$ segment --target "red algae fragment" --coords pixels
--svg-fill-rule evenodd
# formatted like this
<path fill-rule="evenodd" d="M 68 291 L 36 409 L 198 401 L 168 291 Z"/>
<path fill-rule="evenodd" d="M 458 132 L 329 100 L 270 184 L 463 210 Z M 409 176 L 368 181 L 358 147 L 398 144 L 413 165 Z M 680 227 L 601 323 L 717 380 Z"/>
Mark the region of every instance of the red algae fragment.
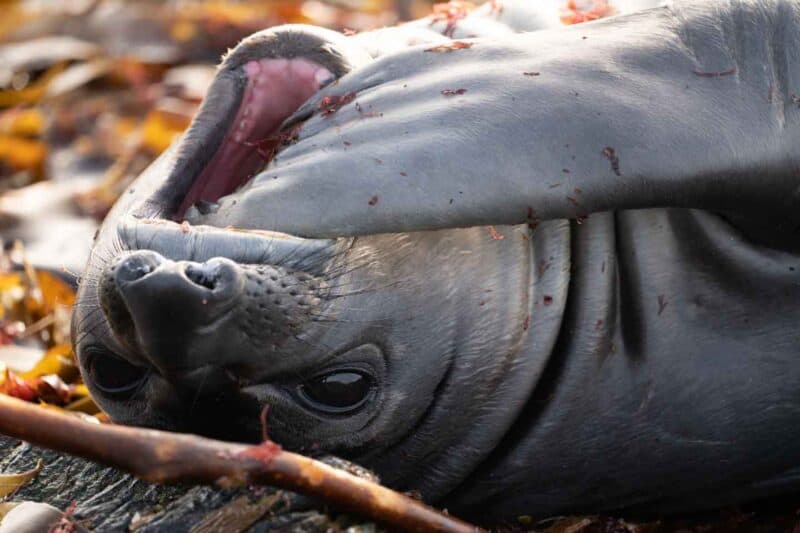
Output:
<path fill-rule="evenodd" d="M 461 95 L 466 94 L 467 90 L 463 88 L 459 88 L 461 89 L 445 89 L 441 91 L 441 94 L 445 96 L 450 96 Z"/>
<path fill-rule="evenodd" d="M 523 75 L 526 76 L 531 77 L 535 77 L 540 76 L 540 72 L 536 71 L 530 71 L 528 72 L 523 72 Z"/>
<path fill-rule="evenodd" d="M 526 221 L 531 229 L 535 229 L 538 225 L 540 221 L 535 211 L 532 207 L 528 207 L 526 215 Z"/>
<path fill-rule="evenodd" d="M 239 455 L 245 457 L 257 460 L 263 463 L 269 463 L 282 449 L 280 445 L 270 440 L 268 440 L 256 446 L 250 447 L 242 451 Z"/>
<path fill-rule="evenodd" d="M 77 500 L 72 500 L 72 501 L 63 513 L 60 519 L 52 525 L 48 531 L 48 533 L 76 533 L 79 531 L 78 524 L 74 519 L 74 515 L 77 504 Z"/>
<path fill-rule="evenodd" d="M 263 463 L 268 463 L 282 450 L 281 446 L 270 439 L 268 435 L 268 415 L 271 408 L 271 404 L 267 404 L 262 410 L 259 417 L 262 433 L 262 443 L 248 448 L 239 453 L 239 455 L 257 460 Z"/>
<path fill-rule="evenodd" d="M 472 48 L 473 44 L 468 42 L 462 41 L 452 41 L 452 42 L 432 47 L 424 50 L 426 52 L 449 52 L 457 50 Z"/>
<path fill-rule="evenodd" d="M 658 315 L 660 316 L 668 305 L 668 302 L 665 295 L 661 294 L 657 296 L 658 304 Z"/>
<path fill-rule="evenodd" d="M 495 240 L 500 240 L 504 239 L 504 235 L 500 234 L 497 230 L 495 226 L 489 226 L 490 234 L 492 239 Z"/>
<path fill-rule="evenodd" d="M 552 264 L 550 261 L 540 260 L 538 267 L 538 272 L 539 276 L 545 275 L 543 274 L 548 271 Z"/>
<path fill-rule="evenodd" d="M 435 4 L 433 7 L 433 12 L 431 16 L 431 25 L 441 22 L 446 24 L 444 35 L 452 37 L 458 22 L 466 17 L 475 7 L 472 3 L 460 0 L 452 0 L 447 3 Z"/>
<path fill-rule="evenodd" d="M 560 17 L 562 24 L 571 25 L 594 20 L 610 16 L 616 13 L 616 8 L 609 4 L 608 0 L 594 0 L 591 8 L 585 9 L 578 5 L 578 0 L 568 0 L 565 7 L 562 11 Z"/>
<path fill-rule="evenodd" d="M 270 162 L 280 147 L 297 140 L 300 126 L 296 127 L 286 131 L 281 132 L 276 135 L 257 141 L 252 142 L 246 141 L 242 144 L 256 148 L 257 152 L 264 162 Z"/>
<path fill-rule="evenodd" d="M 375 195 L 368 201 L 369 206 L 373 206 L 377 204 L 379 200 L 379 196 Z"/>
<path fill-rule="evenodd" d="M 608 146 L 603 149 L 601 153 L 605 157 L 611 162 L 611 166 L 612 170 L 617 176 L 621 176 L 620 167 L 620 161 L 618 155 L 613 147 Z"/>
<path fill-rule="evenodd" d="M 332 95 L 323 97 L 318 104 L 318 108 L 323 116 L 329 116 L 337 112 L 342 107 L 354 100 L 356 95 L 355 92 L 350 92 L 343 95 Z"/>

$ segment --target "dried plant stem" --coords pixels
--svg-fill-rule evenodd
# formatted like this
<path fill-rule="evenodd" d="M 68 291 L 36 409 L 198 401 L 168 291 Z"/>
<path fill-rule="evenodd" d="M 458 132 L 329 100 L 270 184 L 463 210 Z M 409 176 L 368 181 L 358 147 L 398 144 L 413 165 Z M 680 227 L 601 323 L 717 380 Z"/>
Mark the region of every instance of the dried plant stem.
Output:
<path fill-rule="evenodd" d="M 395 530 L 412 531 L 473 532 L 478 528 L 435 510 L 407 496 L 304 456 L 284 451 L 270 441 L 257 446 L 229 443 L 196 436 L 122 426 L 93 424 L 0 394 L 0 433 L 27 441 L 35 445 L 75 455 L 121 469 L 145 480 L 158 483 L 189 482 L 228 485 L 239 483 L 276 486 L 315 497 Z"/>

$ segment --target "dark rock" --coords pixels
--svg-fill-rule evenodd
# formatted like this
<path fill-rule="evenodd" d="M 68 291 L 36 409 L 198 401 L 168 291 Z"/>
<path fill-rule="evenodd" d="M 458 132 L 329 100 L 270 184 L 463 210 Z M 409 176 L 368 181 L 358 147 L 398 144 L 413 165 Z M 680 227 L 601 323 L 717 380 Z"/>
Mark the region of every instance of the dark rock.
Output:
<path fill-rule="evenodd" d="M 353 531 L 376 531 L 374 524 L 357 522 L 345 515 L 332 513 L 309 499 L 289 492 L 266 487 L 223 489 L 208 486 L 156 485 L 145 482 L 112 468 L 102 466 L 87 460 L 33 447 L 16 439 L 0 436 L 0 471 L 7 473 L 21 472 L 34 468 L 38 459 L 43 459 L 43 468 L 37 477 L 19 489 L 12 500 L 44 502 L 66 511 L 75 501 L 74 520 L 92 531 L 134 531 L 150 533 L 163 532 L 178 533 L 182 532 L 243 531 L 261 532 L 280 531 L 322 532 L 353 527 Z M 332 459 L 325 461 L 337 467 L 344 467 L 352 473 L 366 472 L 344 461 Z"/>

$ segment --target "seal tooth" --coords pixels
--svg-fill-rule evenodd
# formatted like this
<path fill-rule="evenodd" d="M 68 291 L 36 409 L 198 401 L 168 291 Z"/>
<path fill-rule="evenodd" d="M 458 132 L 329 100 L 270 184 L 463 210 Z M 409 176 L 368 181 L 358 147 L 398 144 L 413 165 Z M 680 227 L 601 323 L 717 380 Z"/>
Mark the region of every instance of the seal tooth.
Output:
<path fill-rule="evenodd" d="M 258 76 L 261 72 L 261 66 L 259 61 L 252 60 L 246 63 L 245 67 L 245 71 L 248 76 Z"/>
<path fill-rule="evenodd" d="M 333 82 L 336 78 L 330 71 L 324 68 L 321 68 L 314 73 L 314 78 L 320 89 L 328 85 Z"/>

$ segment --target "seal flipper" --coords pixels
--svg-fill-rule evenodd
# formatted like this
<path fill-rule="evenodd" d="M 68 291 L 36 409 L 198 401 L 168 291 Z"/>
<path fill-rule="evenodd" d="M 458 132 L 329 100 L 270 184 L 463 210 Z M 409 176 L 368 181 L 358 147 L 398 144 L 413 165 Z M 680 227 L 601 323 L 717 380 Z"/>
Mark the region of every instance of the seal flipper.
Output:
<path fill-rule="evenodd" d="M 294 234 L 319 237 L 528 222 L 540 219 L 576 218 L 597 211 L 658 207 L 682 207 L 772 215 L 786 220 L 786 228 L 798 221 L 796 169 L 800 164 L 796 147 L 800 141 L 800 108 L 791 104 L 792 87 L 800 86 L 800 69 L 791 61 L 800 51 L 800 5 L 767 0 L 719 5 L 702 2 L 677 2 L 672 6 L 560 30 L 517 35 L 502 40 L 474 42 L 471 47 L 448 53 L 431 53 L 420 48 L 384 57 L 342 79 L 337 87 L 325 89 L 303 107 L 310 110 L 325 96 L 355 92 L 358 105 L 345 106 L 332 117 L 314 116 L 304 124 L 298 142 L 286 148 L 243 194 L 223 197 L 219 211 L 197 222 L 244 227 L 268 227 Z M 762 38 L 742 34 L 737 21 L 745 20 Z M 769 46 L 770 35 L 783 35 L 780 45 Z M 337 198 L 336 205 L 324 210 L 330 198 Z"/>

